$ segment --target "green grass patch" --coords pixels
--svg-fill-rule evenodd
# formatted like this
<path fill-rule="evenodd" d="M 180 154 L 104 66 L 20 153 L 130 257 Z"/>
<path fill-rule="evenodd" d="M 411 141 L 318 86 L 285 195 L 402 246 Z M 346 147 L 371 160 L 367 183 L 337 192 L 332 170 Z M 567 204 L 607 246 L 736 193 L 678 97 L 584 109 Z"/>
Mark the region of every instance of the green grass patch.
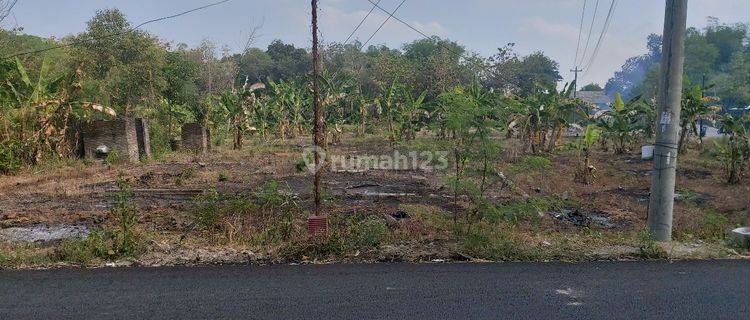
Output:
<path fill-rule="evenodd" d="M 541 156 L 527 155 L 522 157 L 514 164 L 509 168 L 508 173 L 515 175 L 523 173 L 533 173 L 542 171 L 551 168 L 552 164 L 551 160 L 545 156 Z"/>

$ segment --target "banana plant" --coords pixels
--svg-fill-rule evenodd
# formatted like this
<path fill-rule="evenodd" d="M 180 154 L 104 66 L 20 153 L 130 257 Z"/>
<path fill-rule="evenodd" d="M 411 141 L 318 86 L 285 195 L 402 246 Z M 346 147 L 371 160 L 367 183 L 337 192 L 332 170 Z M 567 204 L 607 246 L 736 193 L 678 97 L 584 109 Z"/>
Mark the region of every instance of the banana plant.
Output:
<path fill-rule="evenodd" d="M 278 135 L 283 141 L 286 138 L 289 125 L 289 116 L 290 92 L 291 90 L 289 84 L 283 81 L 276 82 L 269 78 L 270 96 L 270 112 L 275 122 Z"/>
<path fill-rule="evenodd" d="M 603 129 L 603 133 L 604 137 L 613 142 L 615 154 L 621 154 L 625 153 L 632 142 L 636 140 L 638 133 L 645 130 L 646 124 L 641 120 L 644 116 L 644 105 L 641 101 L 641 96 L 635 97 L 625 103 L 619 93 L 617 93 L 611 111 L 598 119 L 598 126 Z"/>
<path fill-rule="evenodd" d="M 594 124 L 589 124 L 586 128 L 583 136 L 580 140 L 578 145 L 579 153 L 579 158 L 583 158 L 583 160 L 576 175 L 576 180 L 581 183 L 588 184 L 591 182 L 591 178 L 595 178 L 595 168 L 591 163 L 591 150 L 601 136 L 602 130 Z"/>
<path fill-rule="evenodd" d="M 79 97 L 81 88 L 79 79 L 82 75 L 81 69 L 55 77 L 50 76 L 51 65 L 46 56 L 42 61 L 36 81 L 32 81 L 26 69 L 17 57 L 13 63 L 13 70 L 0 79 L 0 87 L 11 106 L 8 115 L 17 126 L 13 130 L 16 134 L 15 138 L 22 143 L 23 155 L 24 160 L 31 163 L 37 163 L 41 161 L 44 155 L 50 153 L 60 156 L 69 156 L 74 153 L 72 140 L 68 132 L 72 118 L 87 119 L 95 113 L 116 117 L 116 112 L 111 108 L 89 102 L 80 101 Z"/>
<path fill-rule="evenodd" d="M 246 79 L 245 83 L 239 92 L 230 91 L 225 91 L 220 98 L 220 102 L 226 113 L 234 132 L 233 149 L 238 150 L 242 149 L 244 136 L 249 126 L 248 109 L 252 109 L 256 106 L 257 99 L 255 92 L 262 89 L 265 89 L 265 85 L 261 83 L 257 83 L 250 85 Z"/>
<path fill-rule="evenodd" d="M 712 103 L 718 102 L 718 98 L 709 97 L 703 95 L 704 89 L 700 86 L 692 86 L 684 90 L 682 98 L 682 104 L 680 124 L 681 128 L 678 145 L 678 149 L 679 153 L 684 153 L 685 149 L 685 143 L 692 135 L 701 136 L 697 125 L 698 119 L 708 117 L 718 108 L 710 105 Z M 713 87 L 711 86 L 706 89 Z"/>
<path fill-rule="evenodd" d="M 385 88 L 383 96 L 377 101 L 378 109 L 378 113 L 384 115 L 386 119 L 388 128 L 389 138 L 391 141 L 395 141 L 395 117 L 397 105 L 397 95 L 400 87 L 396 78 L 394 80 L 389 87 Z"/>
<path fill-rule="evenodd" d="M 396 116 L 396 120 L 400 128 L 400 137 L 405 140 L 413 140 L 415 137 L 415 133 L 419 130 L 418 125 L 418 118 L 424 111 L 424 104 L 427 94 L 427 90 L 417 97 L 414 97 L 410 91 L 404 89 L 403 95 L 405 102 L 399 105 Z"/>
<path fill-rule="evenodd" d="M 728 184 L 739 184 L 748 169 L 750 158 L 750 134 L 747 128 L 750 123 L 750 114 L 743 117 L 736 117 L 727 113 L 719 118 L 719 123 L 723 132 L 727 137 L 724 142 L 713 141 L 718 151 L 718 158 L 723 164 Z"/>

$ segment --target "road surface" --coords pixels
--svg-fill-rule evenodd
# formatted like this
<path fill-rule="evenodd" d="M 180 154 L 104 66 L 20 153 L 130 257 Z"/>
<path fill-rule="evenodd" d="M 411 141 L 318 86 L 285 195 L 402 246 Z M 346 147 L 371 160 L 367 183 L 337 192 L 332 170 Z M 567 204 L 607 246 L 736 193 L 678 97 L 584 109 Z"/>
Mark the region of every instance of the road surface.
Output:
<path fill-rule="evenodd" d="M 140 268 L 84 270 L 74 269 L 39 271 L 0 271 L 0 319 L 53 319 L 76 318 L 99 319 L 123 318 L 196 319 L 382 319 L 404 318 L 463 319 L 663 319 L 750 319 L 750 261 L 711 261 L 707 262 L 613 262 L 570 264 L 559 263 L 451 264 L 414 265 L 410 264 L 272 266 L 225 266 L 186 268 Z"/>

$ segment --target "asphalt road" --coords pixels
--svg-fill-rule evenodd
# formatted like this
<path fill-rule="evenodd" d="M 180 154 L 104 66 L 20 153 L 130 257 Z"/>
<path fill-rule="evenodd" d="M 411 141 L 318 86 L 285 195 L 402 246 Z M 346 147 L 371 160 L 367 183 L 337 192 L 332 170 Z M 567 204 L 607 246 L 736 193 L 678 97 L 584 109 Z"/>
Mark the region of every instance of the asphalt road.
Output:
<path fill-rule="evenodd" d="M 98 319 L 124 318 L 195 319 L 301 319 L 383 319 L 387 318 L 494 319 L 750 319 L 750 261 L 710 261 L 673 263 L 621 262 L 570 264 L 557 263 L 455 264 L 414 265 L 408 264 L 273 266 L 227 266 L 188 268 L 141 268 L 82 270 L 74 269 L 39 271 L 0 271 L 0 319 L 56 319 L 75 318 Z"/>

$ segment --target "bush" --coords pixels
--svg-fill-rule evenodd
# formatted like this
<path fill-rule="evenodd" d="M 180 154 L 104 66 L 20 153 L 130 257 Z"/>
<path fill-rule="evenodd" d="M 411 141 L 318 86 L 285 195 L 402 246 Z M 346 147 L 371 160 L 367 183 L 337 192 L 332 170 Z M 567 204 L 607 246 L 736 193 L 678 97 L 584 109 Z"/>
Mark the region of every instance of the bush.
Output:
<path fill-rule="evenodd" d="M 510 167 L 509 173 L 514 174 L 536 172 L 548 169 L 552 166 L 552 162 L 549 158 L 542 156 L 525 156 L 521 158 L 517 163 Z"/>
<path fill-rule="evenodd" d="M 121 163 L 121 158 L 118 151 L 116 149 L 112 149 L 107 155 L 105 159 L 104 158 L 104 163 L 109 165 Z"/>
<path fill-rule="evenodd" d="M 527 259 L 527 254 L 523 248 L 523 244 L 515 240 L 509 231 L 483 222 L 468 224 L 459 227 L 458 235 L 460 248 L 471 257 L 485 259 L 500 261 L 515 261 Z"/>
<path fill-rule="evenodd" d="M 212 230 L 217 229 L 225 214 L 224 208 L 222 208 L 220 195 L 216 189 L 212 187 L 206 194 L 198 196 L 194 198 L 191 213 L 196 227 L 200 229 L 207 229 Z"/>
<path fill-rule="evenodd" d="M 114 251 L 114 255 L 121 257 L 124 256 L 134 256 L 138 254 L 141 244 L 140 236 L 136 233 L 135 228 L 139 220 L 139 215 L 137 209 L 130 205 L 130 201 L 133 195 L 129 184 L 126 180 L 123 172 L 119 172 L 117 182 L 118 190 L 115 194 L 115 207 L 110 211 L 117 226 L 114 230 L 109 230 L 105 233 L 114 241 L 111 251 Z"/>
<path fill-rule="evenodd" d="M 358 248 L 369 248 L 373 247 L 376 248 L 380 246 L 388 235 L 388 228 L 386 224 L 382 219 L 372 218 L 368 218 L 368 219 L 352 225 L 350 230 L 352 237 L 351 242 Z"/>
<path fill-rule="evenodd" d="M 712 211 L 708 211 L 699 221 L 700 231 L 699 229 L 698 235 L 705 240 L 725 240 L 732 226 L 730 220 L 725 214 Z"/>
<path fill-rule="evenodd" d="M 218 176 L 218 181 L 221 182 L 225 182 L 229 180 L 229 179 L 228 175 L 224 172 L 220 172 Z"/>
<path fill-rule="evenodd" d="M 297 172 L 302 172 L 306 170 L 307 164 L 304 158 L 298 158 L 294 164 L 295 168 Z"/>
<path fill-rule="evenodd" d="M 19 170 L 23 164 L 23 161 L 19 154 L 21 147 L 20 142 L 7 141 L 9 142 L 0 143 L 0 174 L 10 174 L 15 172 Z"/>
<path fill-rule="evenodd" d="M 656 260 L 660 260 L 667 259 L 668 255 L 666 251 L 655 240 L 655 238 L 651 232 L 647 231 L 642 231 L 644 232 L 639 233 L 636 240 L 637 240 L 639 249 L 639 254 L 642 259 Z"/>

